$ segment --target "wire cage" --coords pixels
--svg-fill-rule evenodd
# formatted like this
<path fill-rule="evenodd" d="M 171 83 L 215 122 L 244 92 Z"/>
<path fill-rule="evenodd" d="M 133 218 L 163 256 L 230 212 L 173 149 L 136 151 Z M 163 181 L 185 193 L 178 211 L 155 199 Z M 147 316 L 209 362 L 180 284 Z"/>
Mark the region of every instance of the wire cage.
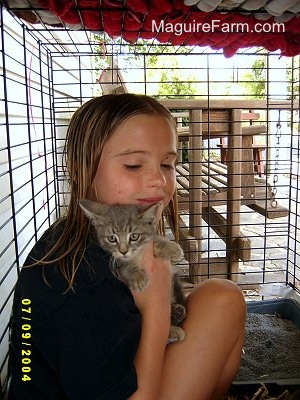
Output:
<path fill-rule="evenodd" d="M 258 300 L 297 295 L 300 291 L 300 230 L 298 214 L 300 205 L 299 174 L 299 95 L 300 71 L 299 56 L 281 58 L 279 52 L 251 46 L 241 49 L 231 58 L 224 57 L 222 51 L 187 43 L 162 43 L 154 39 L 130 42 L 119 38 L 113 39 L 105 33 L 82 28 L 70 30 L 63 22 L 49 24 L 24 21 L 12 6 L 9 10 L 1 6 L 1 80 L 0 213 L 1 217 L 0 254 L 1 259 L 0 274 L 0 361 L 2 394 L 7 384 L 7 374 L 9 323 L 14 287 L 20 269 L 29 251 L 40 236 L 64 212 L 68 202 L 68 186 L 63 165 L 62 154 L 67 126 L 74 111 L 89 98 L 110 92 L 120 93 L 125 91 L 155 96 L 172 112 L 178 126 L 178 143 L 177 190 L 179 225 L 177 232 L 166 216 L 167 233 L 172 239 L 177 233 L 185 253 L 185 260 L 180 267 L 188 289 L 210 277 L 231 278 L 240 285 L 248 299 Z M 41 19 L 41 10 L 31 6 L 30 12 Z"/>

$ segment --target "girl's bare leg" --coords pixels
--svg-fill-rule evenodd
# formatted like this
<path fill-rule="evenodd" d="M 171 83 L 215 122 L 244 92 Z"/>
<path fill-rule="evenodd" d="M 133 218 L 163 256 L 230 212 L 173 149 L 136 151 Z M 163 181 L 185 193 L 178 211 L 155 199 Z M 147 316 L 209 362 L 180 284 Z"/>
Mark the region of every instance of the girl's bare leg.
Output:
<path fill-rule="evenodd" d="M 238 371 L 244 338 L 244 334 L 246 311 L 245 303 L 242 293 L 238 287 L 230 281 L 221 279 L 211 279 L 204 282 L 189 295 L 187 307 L 187 317 L 183 326 L 187 336 L 184 341 L 169 345 L 166 351 L 159 400 L 219 400 L 226 393 Z"/>

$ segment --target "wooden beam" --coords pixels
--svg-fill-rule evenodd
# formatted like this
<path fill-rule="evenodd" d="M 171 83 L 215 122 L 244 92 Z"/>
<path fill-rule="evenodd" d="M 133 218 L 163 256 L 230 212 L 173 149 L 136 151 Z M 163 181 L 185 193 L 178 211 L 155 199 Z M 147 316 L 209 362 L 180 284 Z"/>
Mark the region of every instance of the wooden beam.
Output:
<path fill-rule="evenodd" d="M 228 271 L 228 259 L 225 257 L 210 257 L 208 258 L 202 258 L 200 263 L 198 265 L 194 265 L 194 280 L 198 280 L 199 282 L 212 277 L 215 277 L 227 279 L 229 278 Z"/>
<path fill-rule="evenodd" d="M 289 212 L 289 210 L 279 204 L 278 203 L 276 207 L 272 207 L 270 203 L 270 200 L 266 199 L 268 200 L 257 200 L 252 204 L 247 204 L 247 207 L 269 219 L 273 219 L 280 218 L 288 216 Z"/>
<path fill-rule="evenodd" d="M 202 214 L 203 219 L 211 229 L 213 229 L 216 234 L 226 243 L 227 227 L 227 221 L 225 217 L 221 214 L 213 207 L 208 207 L 203 209 Z M 238 257 L 241 261 L 247 261 L 251 259 L 251 240 L 247 237 L 240 231 L 238 237 L 234 238 L 234 249 L 237 251 Z"/>
<path fill-rule="evenodd" d="M 267 110 L 276 109 L 274 110 L 285 109 L 289 110 L 292 108 L 298 109 L 299 105 L 295 102 L 294 105 L 292 101 L 284 100 L 275 100 L 269 101 L 265 100 L 233 99 L 219 99 L 213 98 L 207 99 L 208 98 L 199 100 L 191 99 L 159 99 L 160 103 L 164 105 L 166 108 L 173 109 L 216 109 L 253 109 L 257 110 L 261 109 L 264 110 L 269 109 Z"/>
<path fill-rule="evenodd" d="M 256 125 L 243 126 L 242 129 L 242 134 L 245 135 L 254 135 L 266 133 L 268 132 L 268 129 L 266 125 L 264 124 L 258 124 Z"/>
<path fill-rule="evenodd" d="M 229 130 L 229 123 L 209 122 L 209 130 L 207 124 L 203 124 L 202 127 L 203 139 L 212 138 L 227 137 Z M 242 128 L 242 135 L 249 136 L 253 136 L 266 133 L 268 132 L 267 126 L 263 124 L 258 125 L 244 126 Z M 179 142 L 180 141 L 184 142 L 189 140 L 189 127 L 178 127 L 177 130 Z"/>

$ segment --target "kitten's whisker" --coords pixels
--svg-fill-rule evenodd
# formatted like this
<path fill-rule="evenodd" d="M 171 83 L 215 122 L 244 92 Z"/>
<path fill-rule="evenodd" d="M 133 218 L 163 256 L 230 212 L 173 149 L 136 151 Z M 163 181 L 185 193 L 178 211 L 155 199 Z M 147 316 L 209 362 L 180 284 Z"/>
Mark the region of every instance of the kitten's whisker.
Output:
<path fill-rule="evenodd" d="M 118 277 L 117 264 L 116 259 L 112 256 L 111 256 L 109 261 L 111 270 L 113 274 L 117 277 Z"/>

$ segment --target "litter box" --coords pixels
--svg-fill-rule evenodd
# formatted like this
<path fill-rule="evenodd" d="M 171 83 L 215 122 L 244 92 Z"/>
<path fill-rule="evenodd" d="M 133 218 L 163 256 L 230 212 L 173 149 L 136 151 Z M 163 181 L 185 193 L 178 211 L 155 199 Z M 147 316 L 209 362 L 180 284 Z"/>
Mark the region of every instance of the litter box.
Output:
<path fill-rule="evenodd" d="M 269 314 L 273 315 L 278 313 L 282 318 L 290 320 L 293 323 L 300 328 L 300 304 L 296 300 L 290 299 L 283 299 L 268 300 L 262 301 L 251 301 L 247 302 L 247 309 L 248 313 Z M 261 386 L 262 383 L 266 384 L 269 387 L 278 387 L 279 390 L 288 389 L 290 388 L 295 389 L 300 387 L 300 370 L 299 373 L 299 378 L 288 379 L 290 378 L 275 380 L 251 381 L 235 381 L 232 386 L 236 388 L 236 389 L 245 387 L 252 388 Z"/>

